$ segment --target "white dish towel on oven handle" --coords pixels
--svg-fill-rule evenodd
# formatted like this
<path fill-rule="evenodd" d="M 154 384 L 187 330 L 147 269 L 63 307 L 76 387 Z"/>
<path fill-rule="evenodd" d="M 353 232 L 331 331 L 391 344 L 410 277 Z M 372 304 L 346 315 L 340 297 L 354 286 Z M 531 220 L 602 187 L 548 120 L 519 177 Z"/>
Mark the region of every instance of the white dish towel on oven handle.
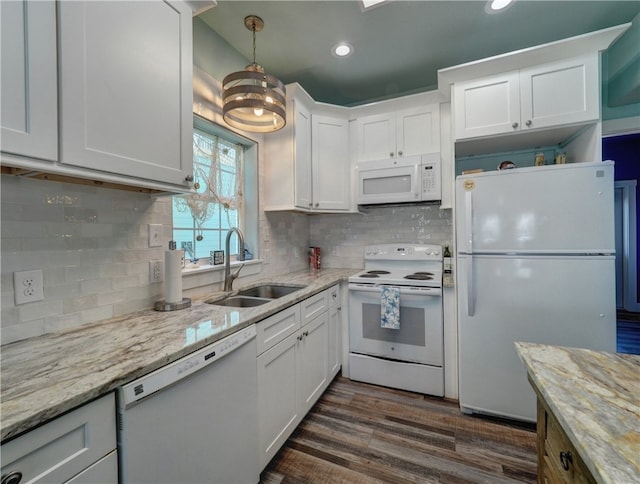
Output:
<path fill-rule="evenodd" d="M 381 328 L 400 330 L 400 288 L 389 286 L 381 286 Z"/>

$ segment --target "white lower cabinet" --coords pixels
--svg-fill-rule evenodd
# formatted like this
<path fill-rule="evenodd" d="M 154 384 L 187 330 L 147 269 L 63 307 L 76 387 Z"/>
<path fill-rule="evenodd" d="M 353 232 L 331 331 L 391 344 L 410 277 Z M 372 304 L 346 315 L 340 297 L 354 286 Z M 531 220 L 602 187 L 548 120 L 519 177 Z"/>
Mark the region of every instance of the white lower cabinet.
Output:
<path fill-rule="evenodd" d="M 116 445 L 115 395 L 111 393 L 90 403 L 86 404 L 2 445 L 1 449 L 1 482 L 61 483 L 65 482 L 82 483 L 115 483 L 118 479 L 118 467 Z"/>
<path fill-rule="evenodd" d="M 330 339 L 331 308 L 330 304 L 331 292 L 339 293 L 335 286 L 257 324 L 259 354 L 257 358 L 259 418 L 259 462 L 261 471 L 268 464 L 327 387 L 332 378 L 338 372 L 340 365 L 335 366 L 335 372 L 330 371 L 329 355 L 340 355 L 340 349 L 334 347 L 336 339 Z M 291 332 L 291 322 L 296 321 L 295 332 Z M 341 332 L 335 321 L 334 331 Z"/>

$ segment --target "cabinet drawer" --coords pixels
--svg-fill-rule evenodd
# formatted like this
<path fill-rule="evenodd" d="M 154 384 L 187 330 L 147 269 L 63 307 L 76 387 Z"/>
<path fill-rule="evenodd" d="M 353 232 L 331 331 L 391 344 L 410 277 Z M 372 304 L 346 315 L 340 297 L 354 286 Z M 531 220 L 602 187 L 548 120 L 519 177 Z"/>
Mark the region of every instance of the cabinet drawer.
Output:
<path fill-rule="evenodd" d="M 304 326 L 320 314 L 328 309 L 328 292 L 326 290 L 305 300 L 300 303 L 301 313 L 301 326 Z"/>
<path fill-rule="evenodd" d="M 552 414 L 547 413 L 546 418 L 546 428 L 544 444 L 545 450 L 544 462 L 549 471 L 550 482 L 575 483 L 591 483 L 595 482 L 577 452 Z M 562 468 L 561 456 L 562 452 L 565 456 L 570 455 L 570 461 L 566 470 Z"/>
<path fill-rule="evenodd" d="M 24 482 L 64 482 L 70 479 L 112 451 L 116 449 L 115 397 L 112 393 L 51 421 L 21 436 L 2 445 L 1 449 L 3 477 L 13 472 L 22 472 Z"/>
<path fill-rule="evenodd" d="M 261 354 L 298 330 L 300 326 L 300 305 L 295 305 L 280 312 L 256 324 L 257 336 L 257 355 Z"/>

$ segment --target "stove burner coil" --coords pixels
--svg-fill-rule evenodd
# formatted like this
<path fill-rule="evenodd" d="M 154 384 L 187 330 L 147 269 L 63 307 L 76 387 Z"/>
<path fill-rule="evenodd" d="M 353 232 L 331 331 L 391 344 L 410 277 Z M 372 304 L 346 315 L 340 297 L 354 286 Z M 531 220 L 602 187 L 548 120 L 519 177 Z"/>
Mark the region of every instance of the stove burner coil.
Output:
<path fill-rule="evenodd" d="M 410 274 L 406 276 L 404 276 L 404 279 L 413 280 L 431 280 L 433 279 L 433 275 L 429 273 L 413 273 L 415 274 Z"/>
<path fill-rule="evenodd" d="M 357 277 L 364 278 L 378 278 L 379 276 L 378 274 L 370 273 L 364 273 Z"/>
<path fill-rule="evenodd" d="M 381 275 L 390 274 L 390 272 L 385 270 L 370 270 L 372 271 L 367 271 L 366 274 Z"/>

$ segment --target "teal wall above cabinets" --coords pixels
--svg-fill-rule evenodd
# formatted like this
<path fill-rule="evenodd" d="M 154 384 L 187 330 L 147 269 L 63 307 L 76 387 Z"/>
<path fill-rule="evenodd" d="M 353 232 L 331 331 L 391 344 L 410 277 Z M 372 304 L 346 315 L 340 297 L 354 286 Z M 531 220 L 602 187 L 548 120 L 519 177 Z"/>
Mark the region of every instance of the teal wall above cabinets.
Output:
<path fill-rule="evenodd" d="M 631 27 L 602 55 L 602 120 L 609 120 L 636 116 L 640 116 L 640 13 L 633 19 Z"/>

